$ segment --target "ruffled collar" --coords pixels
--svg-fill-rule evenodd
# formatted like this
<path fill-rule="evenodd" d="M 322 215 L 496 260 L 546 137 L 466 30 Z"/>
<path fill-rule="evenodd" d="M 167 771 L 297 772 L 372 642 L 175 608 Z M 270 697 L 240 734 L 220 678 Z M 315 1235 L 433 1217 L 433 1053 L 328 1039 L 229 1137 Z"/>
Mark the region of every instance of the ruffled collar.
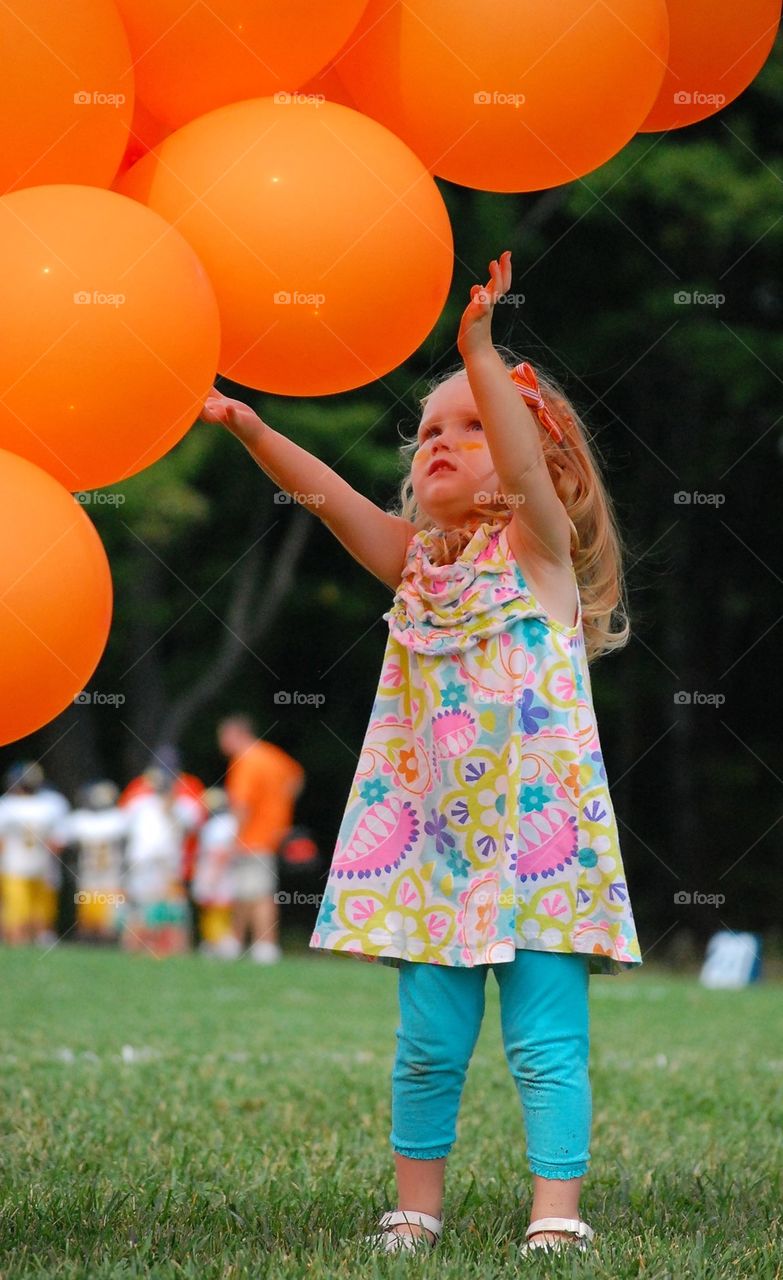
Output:
<path fill-rule="evenodd" d="M 438 530 L 421 530 L 411 539 L 401 581 L 391 609 L 382 616 L 388 620 L 391 633 L 405 646 L 423 652 L 451 652 L 462 649 L 502 630 L 517 617 L 541 616 L 541 612 L 507 554 L 500 535 L 512 516 L 504 514 L 479 524 L 452 563 L 433 563 L 432 556 L 443 543 Z"/>

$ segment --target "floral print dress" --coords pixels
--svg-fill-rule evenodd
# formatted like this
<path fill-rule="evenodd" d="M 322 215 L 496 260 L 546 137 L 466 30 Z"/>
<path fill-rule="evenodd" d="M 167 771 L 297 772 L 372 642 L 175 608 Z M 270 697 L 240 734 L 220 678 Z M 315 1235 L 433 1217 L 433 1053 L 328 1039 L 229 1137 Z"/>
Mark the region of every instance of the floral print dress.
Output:
<path fill-rule="evenodd" d="M 398 967 L 401 959 L 466 967 L 514 960 L 517 948 L 587 954 L 591 973 L 615 973 L 642 964 L 595 717 L 582 628 L 581 601 L 576 626 L 566 626 L 549 617 L 530 592 L 508 542 L 509 514 L 480 524 L 452 564 L 434 564 L 433 531 L 418 531 L 408 545 L 402 580 L 386 618 L 390 627 L 380 678 L 310 945 Z"/>

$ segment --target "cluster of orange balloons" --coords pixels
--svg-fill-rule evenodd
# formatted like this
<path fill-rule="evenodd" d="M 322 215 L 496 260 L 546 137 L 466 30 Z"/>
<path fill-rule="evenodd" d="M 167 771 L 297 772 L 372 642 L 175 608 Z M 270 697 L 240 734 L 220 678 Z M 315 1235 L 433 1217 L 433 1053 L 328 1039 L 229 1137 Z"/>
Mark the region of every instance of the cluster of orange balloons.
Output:
<path fill-rule="evenodd" d="M 735 99 L 753 79 L 769 55 L 780 22 L 781 0 L 626 0 L 621 7 L 584 0 L 560 0 L 554 5 L 530 0 L 486 0 L 480 5 L 454 5 L 451 0 L 369 0 L 359 24 L 331 65 L 337 93 L 404 139 L 438 177 L 488 191 L 518 192 L 545 189 L 583 176 L 616 154 L 636 132 L 679 128 L 703 119 Z"/>
<path fill-rule="evenodd" d="M 635 133 L 690 125 L 732 101 L 753 79 L 773 46 L 782 0 L 626 0 L 622 9 L 590 0 L 485 0 L 480 6 L 428 0 L 222 0 L 187 5 L 177 0 L 9 0 L 0 7 L 0 39 L 14 51 L 0 82 L 0 269 L 5 287 L 0 354 L 0 610 L 0 745 L 32 731 L 64 709 L 93 671 L 108 638 L 112 590 L 104 551 L 77 493 L 120 481 L 154 462 L 175 445 L 196 418 L 216 374 L 280 395 L 329 395 L 362 386 L 399 366 L 432 330 L 447 298 L 453 269 L 453 238 L 437 177 L 485 191 L 532 192 L 580 178 L 615 155 Z"/>

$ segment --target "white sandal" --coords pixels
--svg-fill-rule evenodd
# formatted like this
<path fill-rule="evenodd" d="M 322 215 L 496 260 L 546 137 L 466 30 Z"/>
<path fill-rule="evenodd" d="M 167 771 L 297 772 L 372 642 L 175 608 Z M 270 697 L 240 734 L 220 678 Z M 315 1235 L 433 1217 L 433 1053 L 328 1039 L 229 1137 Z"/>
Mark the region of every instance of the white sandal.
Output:
<path fill-rule="evenodd" d="M 403 1249 L 413 1250 L 422 1246 L 433 1247 L 442 1233 L 442 1220 L 428 1214 L 415 1211 L 399 1210 L 384 1213 L 379 1220 L 380 1232 L 363 1238 L 385 1252 L 393 1252 Z M 401 1224 L 418 1225 L 433 1232 L 435 1239 L 432 1243 L 423 1231 L 419 1234 L 395 1232 L 392 1228 Z"/>
<path fill-rule="evenodd" d="M 532 1251 L 541 1249 L 556 1252 L 572 1248 L 587 1250 L 587 1243 L 593 1240 L 595 1232 L 586 1222 L 576 1219 L 549 1217 L 536 1220 L 531 1223 L 526 1232 L 526 1242 L 519 1246 L 519 1253 L 524 1257 Z M 562 1231 L 571 1233 L 575 1238 L 574 1242 L 564 1239 L 535 1241 L 529 1238 L 538 1232 Z"/>

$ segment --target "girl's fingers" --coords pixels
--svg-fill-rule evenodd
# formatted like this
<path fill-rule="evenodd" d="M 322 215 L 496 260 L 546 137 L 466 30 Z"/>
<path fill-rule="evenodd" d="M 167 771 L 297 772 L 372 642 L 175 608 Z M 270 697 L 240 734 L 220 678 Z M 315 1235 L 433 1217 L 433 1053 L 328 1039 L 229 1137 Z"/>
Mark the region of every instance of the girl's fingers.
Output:
<path fill-rule="evenodd" d="M 488 291 L 496 298 L 501 291 L 500 286 L 500 270 L 497 260 L 493 260 L 490 264 L 490 281 L 487 287 Z"/>
<path fill-rule="evenodd" d="M 202 409 L 200 416 L 203 421 L 210 423 L 219 423 L 227 421 L 231 413 L 231 407 L 218 392 L 215 396 L 209 396 L 205 404 Z"/>
<path fill-rule="evenodd" d="M 503 254 L 500 260 L 494 259 L 489 263 L 490 279 L 485 285 L 475 284 L 471 287 L 470 292 L 471 301 L 477 301 L 483 305 L 487 303 L 493 305 L 499 296 L 507 292 L 510 282 L 510 273 L 505 262 L 501 265 Z M 483 298 L 478 296 L 484 294 Z"/>
<path fill-rule="evenodd" d="M 492 277 L 497 289 L 498 294 L 506 293 L 510 284 L 510 251 L 504 251 L 498 259 L 493 260 L 490 266 Z"/>
<path fill-rule="evenodd" d="M 474 284 L 470 289 L 470 295 L 471 303 L 475 302 L 482 307 L 494 306 L 498 298 L 504 295 L 510 287 L 511 280 L 510 251 L 506 250 L 501 254 L 499 259 L 493 259 L 489 265 L 490 278 L 486 285 Z"/>
<path fill-rule="evenodd" d="M 505 288 L 506 292 L 510 288 L 512 276 L 511 259 L 511 252 L 507 250 L 504 253 L 503 257 L 505 258 L 504 271 L 504 276 Z"/>

